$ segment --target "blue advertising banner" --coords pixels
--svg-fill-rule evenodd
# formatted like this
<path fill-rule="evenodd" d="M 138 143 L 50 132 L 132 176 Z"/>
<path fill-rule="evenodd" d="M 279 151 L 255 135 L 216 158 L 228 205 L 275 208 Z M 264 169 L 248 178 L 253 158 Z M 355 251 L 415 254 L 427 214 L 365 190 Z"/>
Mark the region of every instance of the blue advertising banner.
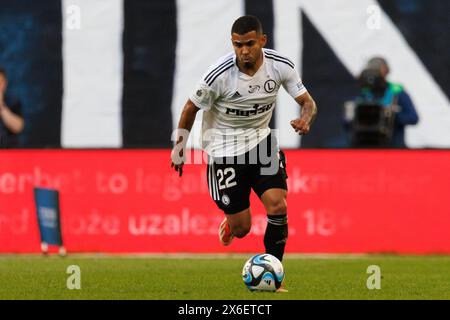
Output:
<path fill-rule="evenodd" d="M 34 190 L 35 202 L 38 219 L 39 228 L 41 237 L 41 242 L 47 244 L 62 246 L 61 226 L 60 221 L 59 192 L 56 190 L 40 188 L 35 188 Z"/>

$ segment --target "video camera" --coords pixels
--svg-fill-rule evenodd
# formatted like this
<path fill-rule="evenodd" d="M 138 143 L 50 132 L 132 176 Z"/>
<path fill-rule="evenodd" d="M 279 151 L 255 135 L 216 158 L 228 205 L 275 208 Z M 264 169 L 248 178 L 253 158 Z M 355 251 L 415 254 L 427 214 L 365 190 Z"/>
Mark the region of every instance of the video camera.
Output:
<path fill-rule="evenodd" d="M 361 74 L 359 78 L 360 92 L 356 100 L 345 104 L 345 121 L 350 124 L 351 136 L 351 146 L 357 148 L 380 148 L 389 147 L 391 140 L 394 126 L 395 114 L 393 105 L 384 105 L 383 100 L 387 87 L 387 82 L 382 76 L 379 70 L 373 69 L 365 69 Z"/>

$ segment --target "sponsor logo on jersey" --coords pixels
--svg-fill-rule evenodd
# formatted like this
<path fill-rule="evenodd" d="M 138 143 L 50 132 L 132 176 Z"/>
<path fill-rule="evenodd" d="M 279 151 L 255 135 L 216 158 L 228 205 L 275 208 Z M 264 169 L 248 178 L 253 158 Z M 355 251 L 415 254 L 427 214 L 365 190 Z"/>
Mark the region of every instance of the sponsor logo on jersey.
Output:
<path fill-rule="evenodd" d="M 258 92 L 260 89 L 260 85 L 249 85 L 249 88 L 248 92 L 251 93 Z"/>
<path fill-rule="evenodd" d="M 268 111 L 272 108 L 274 103 L 269 104 L 261 106 L 259 104 L 255 104 L 252 108 L 254 109 L 252 110 L 244 110 L 229 108 L 227 108 L 226 113 L 231 115 L 233 114 L 237 116 L 241 116 L 248 117 L 254 115 L 260 114 Z"/>
<path fill-rule="evenodd" d="M 232 97 L 233 98 L 237 98 L 241 97 L 241 95 L 237 90 Z"/>

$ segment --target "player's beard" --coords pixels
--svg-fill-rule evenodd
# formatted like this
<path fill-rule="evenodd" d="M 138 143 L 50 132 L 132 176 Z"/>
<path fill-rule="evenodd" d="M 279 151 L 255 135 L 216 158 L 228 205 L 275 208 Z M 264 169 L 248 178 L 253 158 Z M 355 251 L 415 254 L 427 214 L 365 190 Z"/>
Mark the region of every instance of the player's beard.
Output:
<path fill-rule="evenodd" d="M 244 62 L 244 68 L 249 69 L 253 68 L 255 64 L 254 62 Z"/>

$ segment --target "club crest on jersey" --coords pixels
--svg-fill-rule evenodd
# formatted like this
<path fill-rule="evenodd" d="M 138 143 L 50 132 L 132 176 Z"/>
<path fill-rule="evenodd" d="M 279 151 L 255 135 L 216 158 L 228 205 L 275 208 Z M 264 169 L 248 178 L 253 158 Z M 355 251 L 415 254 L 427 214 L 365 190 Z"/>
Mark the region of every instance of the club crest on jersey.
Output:
<path fill-rule="evenodd" d="M 276 88 L 276 82 L 274 80 L 270 79 L 266 81 L 264 85 L 264 90 L 268 93 L 269 93 L 273 92 Z"/>
<path fill-rule="evenodd" d="M 224 205 L 227 206 L 230 204 L 230 199 L 228 195 L 225 194 L 223 195 L 221 200 Z"/>
<path fill-rule="evenodd" d="M 252 108 L 254 109 L 252 110 L 244 110 L 229 108 L 227 108 L 226 113 L 227 114 L 239 116 L 250 117 L 248 116 L 260 114 L 268 111 L 272 108 L 273 104 L 272 102 L 271 104 L 260 106 L 259 104 L 255 104 Z"/>
<path fill-rule="evenodd" d="M 199 98 L 200 97 L 203 95 L 203 90 L 199 89 L 200 90 L 197 90 L 196 94 Z"/>
<path fill-rule="evenodd" d="M 249 89 L 248 92 L 250 93 L 254 93 L 259 91 L 260 90 L 260 86 L 258 85 L 249 85 Z"/>

